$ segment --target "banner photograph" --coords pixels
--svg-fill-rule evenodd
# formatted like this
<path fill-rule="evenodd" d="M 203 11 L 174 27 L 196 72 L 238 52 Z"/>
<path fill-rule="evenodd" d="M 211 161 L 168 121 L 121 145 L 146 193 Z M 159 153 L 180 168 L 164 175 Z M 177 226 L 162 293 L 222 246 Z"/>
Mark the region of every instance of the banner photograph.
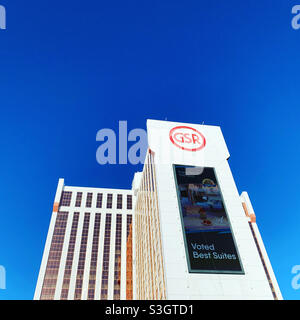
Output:
<path fill-rule="evenodd" d="M 217 180 L 214 168 L 177 165 L 174 165 L 174 169 L 177 192 L 185 241 L 187 259 L 190 272 L 199 273 L 203 272 L 220 273 L 244 273 L 239 257 L 232 232 L 229 219 L 226 212 L 221 193 Z"/>

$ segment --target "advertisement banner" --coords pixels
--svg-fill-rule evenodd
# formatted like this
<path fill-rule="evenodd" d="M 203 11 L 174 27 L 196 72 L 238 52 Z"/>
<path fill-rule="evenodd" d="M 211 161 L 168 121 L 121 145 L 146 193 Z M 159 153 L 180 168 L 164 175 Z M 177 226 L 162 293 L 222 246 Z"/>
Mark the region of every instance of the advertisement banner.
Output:
<path fill-rule="evenodd" d="M 182 224 L 185 241 L 187 259 L 189 268 L 189 272 L 200 273 L 244 273 L 235 243 L 231 228 L 229 219 L 225 209 L 223 198 L 219 187 L 214 168 L 177 165 L 174 165 L 175 180 L 176 184 Z"/>

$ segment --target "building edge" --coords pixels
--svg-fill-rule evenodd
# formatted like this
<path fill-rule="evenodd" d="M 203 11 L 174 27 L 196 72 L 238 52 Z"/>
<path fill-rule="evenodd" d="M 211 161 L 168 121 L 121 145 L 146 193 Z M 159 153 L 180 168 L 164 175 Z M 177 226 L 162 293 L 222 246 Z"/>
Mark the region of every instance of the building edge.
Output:
<path fill-rule="evenodd" d="M 275 300 L 284 300 L 274 272 L 269 258 L 265 247 L 256 221 L 256 216 L 251 202 L 248 193 L 245 191 L 243 191 L 240 196 L 245 213 L 248 218 L 249 227 L 250 227 L 254 242 L 256 246 L 267 278 L 269 282 L 270 289 Z"/>

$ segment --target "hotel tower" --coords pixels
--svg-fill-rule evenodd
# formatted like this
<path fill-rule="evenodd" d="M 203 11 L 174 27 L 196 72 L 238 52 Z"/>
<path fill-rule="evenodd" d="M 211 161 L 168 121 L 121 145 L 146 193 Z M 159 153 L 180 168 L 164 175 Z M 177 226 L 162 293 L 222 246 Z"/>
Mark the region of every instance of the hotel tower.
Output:
<path fill-rule="evenodd" d="M 282 296 L 256 222 L 256 217 L 247 192 L 238 193 L 228 162 L 229 154 L 220 127 L 152 120 L 147 120 L 148 149 L 142 171 L 134 174 L 131 190 L 65 186 L 64 179 L 59 179 L 48 233 L 34 297 L 37 300 L 173 300 L 200 299 L 268 299 L 281 300 Z"/>

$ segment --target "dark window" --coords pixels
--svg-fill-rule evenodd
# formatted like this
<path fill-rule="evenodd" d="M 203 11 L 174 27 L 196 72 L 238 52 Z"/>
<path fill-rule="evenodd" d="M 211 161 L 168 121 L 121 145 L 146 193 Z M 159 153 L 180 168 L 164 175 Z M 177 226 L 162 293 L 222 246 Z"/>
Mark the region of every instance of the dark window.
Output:
<path fill-rule="evenodd" d="M 69 243 L 67 258 L 65 268 L 63 284 L 61 294 L 61 300 L 66 300 L 68 296 L 69 286 L 71 276 L 71 272 L 73 261 L 73 260 L 75 245 L 77 231 L 79 216 L 79 212 L 75 212 L 73 218 Z"/>
<path fill-rule="evenodd" d="M 60 262 L 65 232 L 68 216 L 68 212 L 58 212 L 53 233 L 50 250 L 48 258 L 42 290 L 40 298 L 42 300 L 50 300 L 54 299 L 56 284 Z"/>
<path fill-rule="evenodd" d="M 71 191 L 63 191 L 62 194 L 60 204 L 60 206 L 70 206 L 71 201 L 72 193 Z"/>
<path fill-rule="evenodd" d="M 85 213 L 82 232 L 80 249 L 78 266 L 77 271 L 76 284 L 75 291 L 75 295 L 74 299 L 76 300 L 80 300 L 81 298 L 82 290 L 82 286 L 84 270 L 85 263 L 86 251 L 88 237 L 89 225 L 90 217 L 90 213 Z"/>
<path fill-rule="evenodd" d="M 120 300 L 120 294 L 121 266 L 121 245 L 122 225 L 122 216 L 121 214 L 117 214 L 116 222 L 115 247 L 115 260 L 114 281 L 114 300 Z"/>
<path fill-rule="evenodd" d="M 109 267 L 110 238 L 111 234 L 111 214 L 106 214 L 105 230 L 104 239 L 104 247 L 103 262 L 102 277 L 101 296 L 101 300 L 107 300 L 107 296 L 108 284 L 106 280 L 108 279 Z"/>
<path fill-rule="evenodd" d="M 127 239 L 126 244 L 127 248 L 126 249 L 126 255 L 127 259 L 126 264 L 126 300 L 132 300 L 133 298 L 133 294 L 132 275 L 132 215 L 127 215 Z"/>
<path fill-rule="evenodd" d="M 102 193 L 98 193 L 97 196 L 97 200 L 96 207 L 98 208 L 102 208 L 102 204 L 103 194 Z"/>
<path fill-rule="evenodd" d="M 92 204 L 92 198 L 93 194 L 91 193 L 87 193 L 86 206 L 86 207 L 90 208 Z"/>
<path fill-rule="evenodd" d="M 122 209 L 122 194 L 118 194 L 117 197 L 117 209 Z"/>
<path fill-rule="evenodd" d="M 80 207 L 81 205 L 82 196 L 82 192 L 77 192 L 76 199 L 75 207 Z"/>
<path fill-rule="evenodd" d="M 92 253 L 90 265 L 89 287 L 88 290 L 88 299 L 90 300 L 94 300 L 95 289 L 96 273 L 97 262 L 98 252 L 99 235 L 100 231 L 100 225 L 101 215 L 100 213 L 96 213 L 94 227 L 93 241 L 92 248 Z"/>
<path fill-rule="evenodd" d="M 111 209 L 112 207 L 112 199 L 113 195 L 111 194 L 107 194 L 107 209 Z"/>
<path fill-rule="evenodd" d="M 127 195 L 127 209 L 130 210 L 132 209 L 132 195 Z"/>

